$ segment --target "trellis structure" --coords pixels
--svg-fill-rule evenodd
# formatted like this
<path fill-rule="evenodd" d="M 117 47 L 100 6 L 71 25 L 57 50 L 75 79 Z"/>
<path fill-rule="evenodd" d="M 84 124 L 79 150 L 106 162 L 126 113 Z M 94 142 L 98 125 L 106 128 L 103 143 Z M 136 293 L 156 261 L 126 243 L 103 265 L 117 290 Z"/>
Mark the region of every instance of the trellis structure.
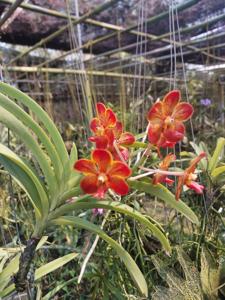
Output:
<path fill-rule="evenodd" d="M 152 85 L 156 85 L 160 88 L 166 88 L 179 86 L 181 90 L 188 81 L 186 63 L 212 65 L 225 62 L 225 2 L 218 0 L 212 4 L 210 0 L 186 0 L 177 2 L 172 0 L 151 10 L 151 5 L 156 1 L 138 0 L 133 0 L 128 10 L 128 19 L 136 11 L 135 19 L 131 24 L 126 20 L 122 23 L 121 19 L 117 20 L 119 24 L 106 23 L 104 13 L 110 19 L 110 13 L 123 10 L 128 2 L 119 0 L 97 1 L 98 5 L 80 16 L 78 11 L 74 12 L 71 8 L 72 1 L 65 1 L 64 12 L 45 6 L 35 5 L 35 1 L 26 1 L 0 0 L 0 7 L 4 13 L 0 21 L 1 29 L 9 22 L 8 27 L 2 31 L 2 40 L 6 42 L 11 41 L 15 30 L 14 23 L 18 24 L 22 20 L 20 14 L 26 15 L 27 13 L 47 18 L 54 18 L 63 22 L 52 32 L 44 36 L 40 34 L 40 39 L 36 42 L 10 59 L 4 58 L 3 72 L 8 79 L 18 83 L 19 87 L 47 98 L 51 102 L 53 98 L 58 98 L 52 86 L 53 82 L 62 81 L 62 76 L 67 83 L 64 88 L 72 99 L 74 107 L 78 106 L 85 109 L 90 115 L 92 110 L 89 98 L 95 99 L 91 103 L 106 97 L 108 101 L 124 98 L 124 107 L 128 109 L 130 104 L 139 99 L 143 105 Z M 63 52 L 55 57 L 50 57 L 46 49 L 46 59 L 38 58 L 33 59 L 32 53 L 40 48 L 45 49 L 49 47 L 54 48 L 60 47 Z M 31 84 L 32 80 L 38 82 L 40 86 L 39 90 Z M 92 39 L 88 38 L 86 32 L 93 30 Z M 84 5 L 83 1 L 74 1 L 78 7 Z M 87 27 L 86 31 L 79 28 L 83 23 Z M 88 53 L 92 56 L 88 58 L 83 53 Z M 13 41 L 18 44 L 16 34 Z M 109 89 L 109 85 L 117 87 Z M 23 83 L 18 82 L 22 79 Z"/>

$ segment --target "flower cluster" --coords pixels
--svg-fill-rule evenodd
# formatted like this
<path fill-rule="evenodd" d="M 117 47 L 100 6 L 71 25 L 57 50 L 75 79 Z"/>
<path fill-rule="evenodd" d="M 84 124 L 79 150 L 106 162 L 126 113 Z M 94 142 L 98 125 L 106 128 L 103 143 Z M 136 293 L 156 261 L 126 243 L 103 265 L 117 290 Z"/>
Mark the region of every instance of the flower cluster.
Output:
<path fill-rule="evenodd" d="M 184 102 L 180 102 L 180 91 L 174 90 L 167 94 L 162 101 L 159 101 L 154 104 L 148 113 L 148 119 L 149 123 L 148 130 L 148 136 L 149 142 L 157 147 L 159 154 L 160 152 L 160 148 L 173 148 L 175 144 L 183 139 L 185 132 L 185 127 L 183 123 L 189 119 L 190 119 L 193 113 L 193 108 L 191 104 Z M 203 152 L 191 162 L 190 166 L 183 172 L 168 172 L 169 166 L 176 158 L 172 153 L 168 154 L 159 165 L 159 170 L 155 174 L 153 178 L 153 184 L 164 183 L 171 185 L 174 181 L 167 177 L 169 175 L 179 176 L 176 192 L 176 199 L 179 200 L 179 199 L 183 185 L 193 190 L 197 193 L 203 193 L 204 186 L 199 184 L 195 181 L 197 177 L 194 172 L 199 161 L 207 155 Z"/>
<path fill-rule="evenodd" d="M 131 175 L 131 170 L 125 162 L 129 157 L 129 150 L 124 146 L 131 145 L 135 142 L 134 136 L 128 132 L 123 132 L 123 127 L 121 122 L 117 120 L 115 113 L 110 108 L 106 108 L 103 103 L 97 103 L 97 117 L 92 119 L 90 124 L 90 128 L 94 135 L 88 139 L 95 144 L 97 148 L 91 152 L 91 159 L 81 159 L 76 162 L 74 166 L 74 169 L 84 174 L 85 176 L 81 181 L 80 185 L 83 191 L 98 198 L 104 198 L 105 194 L 109 188 L 120 195 L 125 195 L 128 193 L 129 189 L 125 179 Z"/>
<path fill-rule="evenodd" d="M 150 124 L 148 132 L 148 138 L 150 143 L 154 145 L 158 148 L 174 147 L 175 144 L 183 139 L 185 131 L 184 122 L 191 118 L 193 111 L 193 107 L 188 103 L 184 102 L 180 102 L 180 91 L 175 90 L 170 92 L 166 95 L 162 101 L 158 101 L 153 105 L 148 114 L 148 120 Z"/>
<path fill-rule="evenodd" d="M 129 157 L 129 147 L 133 145 L 135 141 L 134 135 L 129 132 L 124 132 L 122 123 L 117 118 L 112 109 L 108 108 L 102 103 L 97 103 L 97 116 L 90 121 L 90 128 L 93 134 L 88 140 L 95 144 L 95 149 L 91 154 L 91 159 L 80 159 L 74 165 L 74 169 L 79 172 L 83 173 L 84 177 L 81 181 L 80 186 L 84 192 L 99 198 L 104 198 L 107 191 L 111 189 L 119 195 L 126 195 L 129 190 L 126 180 L 132 173 L 126 162 Z M 178 182 L 175 196 L 178 201 L 183 187 L 183 185 L 193 190 L 197 193 L 203 193 L 204 186 L 196 182 L 197 177 L 194 173 L 199 161 L 207 155 L 202 153 L 194 159 L 186 170 L 179 172 L 172 172 L 169 170 L 170 164 L 176 160 L 176 156 L 171 153 L 167 154 L 163 160 L 160 150 L 163 148 L 174 148 L 176 144 L 182 140 L 185 134 L 185 127 L 184 122 L 190 119 L 193 113 L 193 108 L 191 104 L 181 101 L 180 91 L 174 90 L 166 94 L 162 101 L 157 101 L 148 112 L 147 117 L 149 122 L 148 127 L 148 138 L 150 145 L 156 147 L 161 161 L 157 169 L 148 169 L 141 166 L 138 168 L 149 171 L 145 174 L 141 174 L 131 178 L 131 180 L 138 179 L 153 173 L 152 183 L 156 185 L 160 183 L 165 183 L 171 186 L 175 181 L 167 176 L 178 176 Z"/>
<path fill-rule="evenodd" d="M 106 108 L 103 103 L 97 103 L 97 117 L 93 119 L 90 124 L 90 128 L 94 134 L 91 138 L 90 136 L 89 141 L 96 143 L 96 148 L 102 149 L 106 149 L 111 152 L 115 160 L 128 160 L 129 156 L 129 152 L 126 146 L 132 145 L 135 141 L 134 135 L 128 132 L 123 132 L 123 126 L 121 122 L 117 120 L 116 116 L 110 108 Z"/>

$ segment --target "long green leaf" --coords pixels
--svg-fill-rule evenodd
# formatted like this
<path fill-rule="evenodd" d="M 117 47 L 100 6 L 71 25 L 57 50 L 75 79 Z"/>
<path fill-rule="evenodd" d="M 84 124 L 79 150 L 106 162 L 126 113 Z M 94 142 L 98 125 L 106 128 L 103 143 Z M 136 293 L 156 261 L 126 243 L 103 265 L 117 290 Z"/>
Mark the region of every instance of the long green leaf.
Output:
<path fill-rule="evenodd" d="M 26 189 L 26 190 L 29 194 L 31 200 L 34 207 L 34 209 L 38 209 L 38 214 L 40 215 L 44 215 L 47 210 L 46 209 L 48 206 L 48 197 L 46 192 L 41 182 L 37 176 L 33 173 L 32 169 L 27 166 L 20 157 L 4 145 L 0 144 L 0 154 L 6 158 L 7 158 L 7 160 L 1 161 L 5 167 L 17 180 L 17 183 L 19 180 L 22 184 Z M 22 176 L 21 171 L 25 171 L 26 175 Z M 11 162 L 9 165 L 9 161 Z M 17 168 L 15 166 L 16 164 Z M 14 174 L 12 174 L 13 171 Z M 30 186 L 31 190 L 29 188 Z M 8 167 L 9 169 L 6 168 Z M 10 171 L 11 168 L 11 172 Z"/>
<path fill-rule="evenodd" d="M 18 271 L 19 265 L 20 254 L 17 254 L 8 264 L 1 273 L 0 276 L 0 282 L 2 282 L 6 280 L 10 280 L 10 277 Z"/>
<path fill-rule="evenodd" d="M 40 219 L 42 216 L 42 212 L 41 199 L 40 199 L 38 191 L 34 183 L 24 170 L 19 166 L 6 157 L 0 155 L 0 164 L 4 166 L 4 167 L 10 174 L 22 189 L 25 191 L 29 198 L 33 206 L 35 211 L 36 219 Z"/>
<path fill-rule="evenodd" d="M 51 196 L 55 194 L 57 190 L 57 182 L 47 156 L 43 151 L 34 138 L 25 126 L 19 120 L 6 110 L 4 108 L 0 107 L 0 122 L 1 122 L 18 135 L 19 137 L 24 143 L 31 151 L 37 160 L 45 176 L 45 179 L 48 185 L 50 192 Z"/>
<path fill-rule="evenodd" d="M 210 160 L 209 161 L 209 171 L 212 172 L 213 172 L 217 165 L 221 155 L 224 150 L 225 142 L 225 138 L 222 138 L 222 137 L 217 140 L 217 144 L 214 152 Z"/>
<path fill-rule="evenodd" d="M 78 256 L 78 253 L 71 253 L 64 256 L 54 260 L 42 266 L 36 270 L 35 275 L 35 281 L 52 272 L 61 267 L 73 259 Z"/>
<path fill-rule="evenodd" d="M 89 231 L 93 232 L 98 235 L 103 239 L 113 248 L 114 248 L 121 259 L 124 263 L 132 278 L 142 295 L 146 297 L 148 296 L 148 290 L 146 282 L 144 277 L 140 270 L 133 259 L 132 258 L 127 251 L 114 240 L 107 235 L 101 228 L 96 225 L 92 223 L 77 217 L 71 217 L 67 216 L 69 217 L 62 217 L 51 221 L 52 224 L 61 225 L 69 225 L 74 226 L 85 229 Z"/>
<path fill-rule="evenodd" d="M 71 283 L 75 283 L 77 281 L 77 277 L 73 277 L 75 278 L 71 278 L 70 280 L 65 281 L 62 283 L 56 285 L 56 287 L 49 291 L 42 299 L 43 300 L 55 299 L 53 298 L 56 293 L 66 286 Z"/>
<path fill-rule="evenodd" d="M 214 180 L 220 175 L 225 172 L 225 166 L 221 166 L 221 167 L 214 168 L 214 169 L 211 174 L 211 175 Z"/>
<path fill-rule="evenodd" d="M 6 95 L 12 99 L 16 99 L 19 103 L 21 103 L 30 109 L 37 117 L 42 123 L 48 132 L 54 144 L 63 165 L 68 158 L 68 154 L 65 145 L 59 132 L 54 123 L 50 118 L 46 112 L 31 98 L 27 95 L 15 88 L 5 83 L 1 82 L 0 83 L 0 92 Z"/>
<path fill-rule="evenodd" d="M 35 281 L 36 281 L 48 274 L 52 272 L 61 267 L 79 255 L 76 253 L 71 253 L 64 256 L 54 260 L 38 268 L 35 273 Z M 11 276 L 17 272 L 19 267 L 19 259 L 20 255 L 17 255 L 8 265 L 0 275 L 0 283 L 2 279 L 3 280 L 9 280 Z M 8 295 L 15 290 L 15 286 L 16 285 L 12 284 L 6 288 L 2 291 L 0 291 L 0 297 L 4 297 Z"/>
<path fill-rule="evenodd" d="M 2 94 L 0 92 L 0 106 L 1 106 L 11 113 L 16 117 L 29 128 L 36 134 L 38 139 L 41 141 L 45 148 L 50 158 L 54 168 L 56 177 L 58 178 L 58 182 L 60 182 L 60 175 L 62 171 L 62 164 L 54 145 L 52 143 L 50 139 L 42 128 L 22 109 L 14 102 Z"/>
<path fill-rule="evenodd" d="M 140 181 L 133 181 L 129 180 L 128 182 L 130 186 L 131 187 L 140 191 L 150 194 L 150 195 L 155 196 L 162 200 L 170 206 L 175 209 L 182 214 L 192 222 L 199 225 L 199 221 L 197 217 L 193 211 L 186 204 L 180 200 L 176 202 L 175 196 L 164 186 L 160 184 L 154 185 L 149 181 L 150 182 Z"/>
<path fill-rule="evenodd" d="M 55 218 L 61 216 L 74 210 L 85 209 L 85 210 L 93 208 L 102 208 L 112 210 L 126 215 L 138 221 L 149 229 L 154 236 L 159 240 L 164 248 L 167 252 L 171 252 L 171 250 L 170 245 L 168 240 L 161 230 L 154 224 L 150 222 L 147 218 L 136 210 L 125 204 L 119 203 L 121 202 L 111 201 L 103 201 L 101 200 L 99 201 L 95 199 L 84 199 L 81 201 L 77 201 L 74 203 L 66 204 L 57 209 L 56 211 L 50 214 L 49 218 Z"/>

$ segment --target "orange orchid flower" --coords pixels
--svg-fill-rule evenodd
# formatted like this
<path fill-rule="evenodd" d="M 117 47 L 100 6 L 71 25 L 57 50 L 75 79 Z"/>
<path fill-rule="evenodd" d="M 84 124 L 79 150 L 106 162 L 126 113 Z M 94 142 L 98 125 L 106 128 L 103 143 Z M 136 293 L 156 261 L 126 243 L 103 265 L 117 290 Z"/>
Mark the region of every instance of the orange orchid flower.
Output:
<path fill-rule="evenodd" d="M 147 117 L 150 123 L 148 131 L 148 138 L 151 144 L 155 145 L 159 148 L 173 147 L 177 142 L 182 140 L 185 132 L 185 128 L 183 122 L 187 121 L 192 116 L 193 112 L 193 108 L 191 104 L 184 102 L 180 102 L 180 91 L 174 90 L 165 95 L 163 100 L 155 103 L 150 110 Z"/>
<path fill-rule="evenodd" d="M 184 171 L 184 175 L 179 177 L 178 182 L 176 193 L 176 200 L 179 200 L 181 192 L 183 185 L 185 185 L 189 188 L 193 190 L 198 194 L 202 194 L 205 186 L 201 185 L 195 181 L 197 179 L 197 175 L 195 174 L 194 173 L 198 163 L 199 163 L 199 161 L 205 157 L 206 157 L 206 153 L 205 152 L 201 152 L 196 158 L 192 160 L 189 167 Z"/>
<path fill-rule="evenodd" d="M 174 180 L 171 179 L 166 176 L 168 175 L 157 173 L 155 173 L 154 177 L 153 175 L 153 179 L 152 183 L 155 184 L 162 183 L 166 183 L 170 185 L 172 185 L 174 181 Z M 159 169 L 165 171 L 167 171 L 171 163 L 172 162 L 176 160 L 176 156 L 173 154 L 171 153 L 167 155 L 159 165 Z"/>
<path fill-rule="evenodd" d="M 117 121 L 115 127 L 108 129 L 105 130 L 106 137 L 108 138 L 108 148 L 107 148 L 112 154 L 115 160 L 121 160 L 120 156 L 119 156 L 117 152 L 118 150 L 125 161 L 128 160 L 129 156 L 129 152 L 127 148 L 123 146 L 127 146 L 131 145 L 135 142 L 135 138 L 133 134 L 129 132 L 123 132 L 123 126 L 121 122 Z"/>
<path fill-rule="evenodd" d="M 103 103 L 99 102 L 96 106 L 97 112 L 97 117 L 92 119 L 90 124 L 90 128 L 95 135 L 89 138 L 89 141 L 96 143 L 96 147 L 104 149 L 107 148 L 108 142 L 108 140 L 105 134 L 105 129 L 115 127 L 117 121 L 115 113 L 110 108 L 106 108 L 106 107 Z"/>
<path fill-rule="evenodd" d="M 104 103 L 97 103 L 97 107 L 98 117 L 93 119 L 90 124 L 91 130 L 96 134 L 88 139 L 96 144 L 96 148 L 102 149 L 106 149 L 112 153 L 114 159 L 119 160 L 124 159 L 122 160 L 127 160 L 129 157 L 129 151 L 125 146 L 133 144 L 135 141 L 134 135 L 128 132 L 123 132 L 123 126 L 121 122 L 117 121 L 116 117 L 114 113 L 111 109 L 105 107 Z M 119 155 L 118 153 L 119 150 Z"/>
<path fill-rule="evenodd" d="M 110 108 L 106 108 L 106 106 L 102 103 L 98 102 L 96 106 L 97 112 L 97 117 L 92 119 L 90 126 L 91 130 L 97 135 L 102 135 L 102 131 L 107 128 L 114 127 L 116 124 L 117 119 L 115 113 Z"/>
<path fill-rule="evenodd" d="M 104 198 L 105 194 L 109 188 L 115 192 L 120 195 L 125 195 L 128 193 L 129 189 L 128 185 L 125 180 L 127 178 L 131 175 L 131 170 L 124 162 L 118 161 L 113 160 L 112 154 L 108 151 L 104 149 L 95 149 L 91 154 L 91 159 L 81 159 L 77 161 L 74 165 L 74 169 L 84 174 L 86 176 L 81 180 L 80 185 L 82 189 L 85 193 L 90 194 L 98 198 Z"/>

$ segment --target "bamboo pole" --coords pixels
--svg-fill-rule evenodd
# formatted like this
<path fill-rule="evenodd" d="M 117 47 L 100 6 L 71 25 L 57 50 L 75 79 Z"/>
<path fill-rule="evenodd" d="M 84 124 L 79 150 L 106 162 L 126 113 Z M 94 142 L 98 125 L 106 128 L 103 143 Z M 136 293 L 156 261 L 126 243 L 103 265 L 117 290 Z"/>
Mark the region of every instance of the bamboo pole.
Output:
<path fill-rule="evenodd" d="M 63 27 L 37 43 L 34 46 L 23 52 L 10 61 L 7 65 L 9 65 L 13 63 L 24 56 L 46 43 L 50 41 L 69 28 L 69 24 L 64 26 Z M 114 3 L 118 1 L 119 0 L 112 0 L 108 2 L 107 2 L 93 11 L 86 14 L 77 20 L 72 22 L 74 25 L 78 24 L 85 21 L 85 20 L 93 15 L 98 13 L 105 9 Z M 189 7 L 194 5 L 200 1 L 201 0 L 190 0 L 186 2 L 182 4 L 181 4 L 174 8 L 174 12 L 177 11 L 181 11 Z M 163 19 L 169 15 L 169 11 L 166 11 L 152 17 L 145 21 L 145 22 L 149 24 Z M 101 38 L 96 39 L 99 41 L 95 43 L 95 44 L 108 39 L 117 35 L 117 31 L 112 33 Z M 137 27 L 137 25 L 134 25 L 127 28 L 124 28 L 120 31 L 124 33 L 132 31 L 133 29 Z M 88 45 L 92 45 L 94 44 L 90 42 L 85 44 L 87 48 Z M 152 35 L 147 34 L 148 37 L 151 38 Z M 46 63 L 48 63 L 47 60 Z"/>
<path fill-rule="evenodd" d="M 39 47 L 40 47 L 58 36 L 65 31 L 70 27 L 70 24 L 67 24 L 48 36 L 42 39 L 30 48 L 25 51 L 21 53 L 9 62 L 9 64 L 11 64 L 15 62 L 19 59 L 23 57 Z M 73 21 L 72 20 L 73 25 L 76 25 L 83 22 L 88 18 L 94 15 L 99 13 L 118 2 L 120 0 L 110 0 L 104 3 L 105 4 L 100 5 L 93 10 L 89 12 L 88 12 L 79 18 Z"/>
<path fill-rule="evenodd" d="M 51 16 L 54 16 L 59 18 L 68 19 L 68 15 L 57 11 L 55 10 L 45 8 L 35 5 L 24 3 L 23 2 L 20 6 L 21 8 L 35 12 Z M 179 32 L 182 33 L 190 32 L 191 31 L 202 27 L 207 26 L 222 20 L 225 18 L 225 13 L 222 14 L 211 19 L 198 24 L 196 24 L 192 26 L 184 28 L 181 28 Z M 86 23 L 108 29 L 119 31 L 123 29 L 121 26 L 119 26 L 103 22 L 97 21 L 89 18 L 85 20 L 85 24 Z M 99 55 L 96 57 L 99 57 L 103 55 L 111 55 L 119 52 L 122 50 L 129 49 L 133 47 L 136 47 L 136 43 L 133 43 L 133 44 L 123 47 L 120 49 L 114 49 Z M 159 36 L 155 36 L 152 40 L 156 41 L 169 36 L 170 32 L 164 34 Z M 7 4 L 14 4 L 13 0 L 0 0 L 0 2 Z M 146 33 L 131 31 L 131 33 L 139 35 L 142 35 L 147 37 Z M 78 19 L 75 16 L 71 15 L 70 18 L 75 21 Z M 179 33 L 175 30 L 175 34 Z"/>
<path fill-rule="evenodd" d="M 56 11 L 29 4 L 22 4 L 21 7 L 27 9 L 41 13 L 49 15 L 63 18 L 68 19 L 67 15 Z M 125 32 L 131 29 L 124 29 L 123 27 L 105 23 L 93 20 L 88 18 L 84 21 L 93 25 L 100 26 L 106 28 Z M 217 22 L 225 17 L 225 14 L 222 14 L 208 21 L 189 27 L 181 29 L 179 33 L 183 33 L 212 23 Z M 159 40 L 167 36 L 171 33 L 167 33 L 159 36 L 153 36 L 153 35 L 140 32 L 131 30 L 131 34 L 142 35 L 154 41 Z M 84 44 L 82 48 L 88 47 L 91 45 L 95 45 L 100 42 L 113 37 L 115 33 L 95 40 L 91 43 Z M 39 65 L 39 67 L 56 60 L 65 57 L 70 54 L 74 53 L 76 51 L 80 49 L 78 48 L 71 50 L 60 56 L 54 59 L 45 62 Z M 206 55 L 215 59 L 223 60 L 222 58 L 218 57 L 207 52 L 203 51 L 202 53 Z M 6 3 L 8 4 L 13 3 L 12 0 L 0 0 L 0 2 Z M 116 50 L 111 50 L 111 54 L 122 51 L 119 49 L 114 49 Z M 199 51 L 198 48 L 192 47 L 193 52 Z M 70 16 L 72 20 L 77 21 L 77 20 L 74 16 Z M 191 42 L 188 42 L 188 44 L 194 44 L 195 41 Z M 162 41 L 169 43 L 171 41 L 166 40 Z M 27 54 L 34 50 L 29 49 Z M 18 55 L 15 59 L 20 58 L 20 55 Z M 148 20 L 150 22 L 152 18 Z M 176 45 L 179 42 L 175 42 Z M 186 44 L 181 44 L 184 46 Z M 11 61 L 9 64 L 13 63 Z M 127 48 L 131 45 L 128 45 Z M 184 7 L 184 9 L 188 7 Z M 25 52 L 23 56 L 26 54 Z M 153 17 L 156 18 L 157 16 Z M 190 48 L 190 46 L 187 47 Z M 193 5 L 196 3 L 192 4 Z M 164 13 L 160 14 L 161 15 Z"/>
<path fill-rule="evenodd" d="M 147 76 L 130 74 L 111 72 L 107 72 L 92 70 L 93 71 L 86 70 L 88 71 L 82 70 L 67 69 L 59 68 L 39 68 L 35 66 L 34 67 L 20 66 L 11 66 L 3 68 L 3 71 L 12 72 L 19 72 L 24 73 L 22 72 L 33 73 L 37 73 L 41 72 L 43 73 L 47 72 L 53 74 L 85 74 L 92 76 L 103 76 L 117 78 L 124 78 L 131 79 L 136 78 L 149 80 L 164 81 L 170 81 L 170 77 L 151 76 Z M 177 80 L 177 81 L 182 82 L 182 80 L 178 79 Z"/>
<path fill-rule="evenodd" d="M 69 55 L 82 49 L 90 48 L 99 43 L 107 40 L 116 36 L 117 36 L 118 32 L 121 33 L 119 34 L 129 32 L 136 35 L 143 35 L 147 38 L 154 40 L 157 36 L 150 34 L 143 33 L 143 32 L 136 31 L 132 30 L 138 26 L 134 25 L 127 28 L 126 28 L 119 26 L 117 27 L 117 31 L 95 39 L 96 40 L 89 41 L 84 44 L 80 47 L 77 47 L 68 51 L 57 57 L 52 59 L 47 60 L 44 62 L 38 65 L 38 67 L 41 67 L 54 61 L 64 58 Z M 200 1 L 201 0 L 190 0 L 174 8 L 174 12 L 177 11 L 181 11 L 189 7 L 194 5 Z M 159 21 L 169 15 L 169 11 L 166 11 L 162 13 L 153 17 L 152 17 L 145 21 L 148 24 L 153 23 L 157 21 Z M 167 39 L 163 39 L 166 43 L 170 43 L 171 41 Z M 174 42 L 179 45 L 182 43 Z"/>
<path fill-rule="evenodd" d="M 54 10 L 31 4 L 25 3 L 23 3 L 19 6 L 23 9 L 38 13 L 63 19 L 68 20 L 68 15 L 64 13 Z M 88 24 L 101 27 L 107 29 L 113 30 L 117 30 L 119 26 L 112 24 L 96 20 L 89 18 L 83 21 Z M 0 3 L 11 4 L 15 3 L 14 2 L 13 0 L 0 0 Z M 70 17 L 72 21 L 77 21 L 77 17 L 76 17 L 73 15 L 70 16 Z"/>
<path fill-rule="evenodd" d="M 0 28 L 4 25 L 6 21 L 10 18 L 15 11 L 21 4 L 24 0 L 17 0 L 11 3 L 13 4 L 11 5 L 8 10 L 3 16 L 0 20 Z"/>
<path fill-rule="evenodd" d="M 225 13 L 224 13 L 220 15 L 207 21 L 188 27 L 182 28 L 179 30 L 180 35 L 181 34 L 209 25 L 213 25 L 212 24 L 220 21 L 224 19 L 225 19 Z M 101 54 L 87 60 L 85 61 L 87 62 L 91 61 L 97 58 L 99 58 L 103 56 L 113 55 L 120 52 L 124 50 L 130 49 L 136 47 L 137 43 L 132 43 L 132 44 L 124 46 L 124 47 L 117 49 L 115 49 L 102 53 Z M 150 40 L 152 41 L 157 41 L 169 36 L 170 36 L 170 32 L 163 34 L 155 37 Z M 208 37 L 204 38 L 206 39 L 201 39 L 201 42 L 206 41 L 208 41 Z M 190 41 L 190 44 L 194 44 L 196 42 L 194 41 Z M 141 44 L 142 42 L 143 44 L 149 41 L 143 41 L 139 43 Z M 222 36 L 220 34 L 219 36 L 215 36 L 215 38 L 218 37 Z M 162 48 L 159 48 L 154 51 L 160 50 Z M 179 33 L 176 31 L 175 30 L 175 34 Z"/>
<path fill-rule="evenodd" d="M 184 55 L 188 55 L 199 52 L 207 51 L 220 48 L 225 47 L 225 43 L 221 43 L 221 44 L 214 45 L 206 47 L 201 48 L 197 48 L 194 50 L 185 51 L 182 53 L 183 57 Z M 178 57 L 182 54 L 179 53 L 175 53 L 177 54 L 169 54 L 158 57 L 153 58 L 146 60 L 145 62 L 146 64 L 146 61 L 150 64 L 156 63 L 156 62 L 168 59 L 175 57 Z M 134 59 L 134 58 L 139 56 L 136 54 L 131 56 L 116 60 L 108 62 L 98 65 L 99 68 L 107 66 L 111 64 L 119 63 L 123 62 L 127 60 Z M 105 71 L 110 72 L 115 69 L 122 69 L 126 67 L 130 67 L 134 65 L 135 65 L 136 62 L 132 62 L 125 65 L 117 66 L 114 67 L 109 69 L 104 69 Z M 146 56 L 154 53 L 155 49 L 151 51 L 147 52 L 146 51 L 145 56 Z M 155 50 L 159 51 L 156 52 L 159 53 L 165 50 L 166 49 L 160 48 L 159 48 Z M 213 58 L 213 54 L 208 54 L 211 55 Z M 220 59 L 223 60 L 223 58 Z"/>

